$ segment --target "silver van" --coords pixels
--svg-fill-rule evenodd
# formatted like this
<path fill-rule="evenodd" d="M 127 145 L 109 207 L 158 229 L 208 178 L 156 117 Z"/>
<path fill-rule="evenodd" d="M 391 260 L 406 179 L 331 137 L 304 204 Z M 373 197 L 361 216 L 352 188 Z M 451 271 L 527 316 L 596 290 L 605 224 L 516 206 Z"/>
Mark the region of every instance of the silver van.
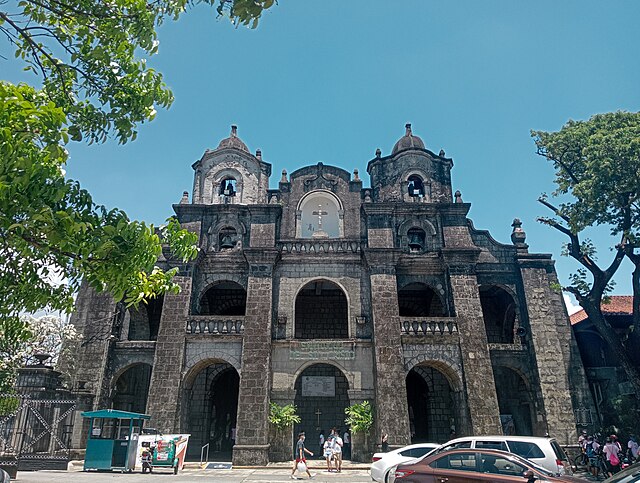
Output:
<path fill-rule="evenodd" d="M 451 440 L 434 450 L 432 454 L 454 449 L 470 448 L 493 449 L 507 451 L 518 455 L 556 474 L 565 475 L 573 475 L 568 457 L 558 442 L 553 438 L 521 436 L 470 436 Z"/>

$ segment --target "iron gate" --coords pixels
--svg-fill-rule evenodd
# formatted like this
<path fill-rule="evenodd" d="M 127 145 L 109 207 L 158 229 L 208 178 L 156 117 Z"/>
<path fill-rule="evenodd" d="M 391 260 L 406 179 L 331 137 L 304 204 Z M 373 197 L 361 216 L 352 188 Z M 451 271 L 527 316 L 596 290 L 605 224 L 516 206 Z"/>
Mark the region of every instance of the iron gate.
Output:
<path fill-rule="evenodd" d="M 0 459 L 5 460 L 4 464 L 12 462 L 18 465 L 18 470 L 61 469 L 67 469 L 67 465 L 70 459 L 70 445 L 76 401 L 60 399 L 32 399 L 25 395 L 11 394 L 0 394 Z M 15 455 L 15 458 L 6 459 L 10 455 Z"/>

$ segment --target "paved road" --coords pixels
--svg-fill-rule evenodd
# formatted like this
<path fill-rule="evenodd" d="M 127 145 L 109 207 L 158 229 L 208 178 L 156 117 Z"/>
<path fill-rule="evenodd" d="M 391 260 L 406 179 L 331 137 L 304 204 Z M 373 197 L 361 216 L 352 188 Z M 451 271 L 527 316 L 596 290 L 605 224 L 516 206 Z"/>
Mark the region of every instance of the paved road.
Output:
<path fill-rule="evenodd" d="M 191 483 L 207 481 L 229 483 L 249 482 L 254 483 L 261 482 L 265 483 L 290 481 L 290 470 L 278 469 L 250 469 L 220 470 L 186 470 L 175 476 L 168 472 L 156 473 L 152 475 L 136 473 L 131 474 L 109 473 L 94 473 L 55 471 L 25 472 L 18 472 L 17 483 L 139 483 L 147 482 L 154 483 L 180 483 L 187 482 Z M 346 482 L 372 482 L 367 470 L 348 470 L 339 474 L 316 471 L 311 471 L 316 477 L 310 481 L 331 483 Z M 306 474 L 304 478 L 300 477 L 298 481 L 308 481 Z"/>

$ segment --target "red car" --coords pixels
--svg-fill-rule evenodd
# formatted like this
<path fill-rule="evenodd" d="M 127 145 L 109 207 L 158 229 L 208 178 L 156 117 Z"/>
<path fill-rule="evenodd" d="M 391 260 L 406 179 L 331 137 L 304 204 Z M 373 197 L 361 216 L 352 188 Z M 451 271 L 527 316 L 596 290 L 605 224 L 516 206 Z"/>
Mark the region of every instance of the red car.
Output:
<path fill-rule="evenodd" d="M 583 482 L 585 481 L 571 476 L 558 476 L 514 454 L 496 450 L 472 449 L 458 449 L 427 456 L 411 464 L 403 464 L 398 466 L 395 471 L 395 476 L 392 481 L 398 483 L 525 483 L 535 481 L 558 482 Z"/>

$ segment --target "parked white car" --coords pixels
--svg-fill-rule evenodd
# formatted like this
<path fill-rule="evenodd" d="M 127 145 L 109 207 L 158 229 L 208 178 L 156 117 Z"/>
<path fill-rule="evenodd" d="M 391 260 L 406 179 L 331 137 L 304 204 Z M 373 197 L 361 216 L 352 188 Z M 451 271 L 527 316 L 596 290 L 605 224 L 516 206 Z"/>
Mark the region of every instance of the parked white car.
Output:
<path fill-rule="evenodd" d="M 437 448 L 434 453 L 455 449 L 474 448 L 500 450 L 510 452 L 522 457 L 555 474 L 568 475 L 573 474 L 568 457 L 556 439 L 552 438 L 523 436 L 500 436 L 473 436 L 458 438 L 450 441 Z"/>
<path fill-rule="evenodd" d="M 417 458 L 421 458 L 440 446 L 435 443 L 418 443 L 387 452 L 375 453 L 372 458 L 372 464 L 370 469 L 370 473 L 372 480 L 381 483 L 388 483 L 390 470 L 395 468 L 397 465 L 402 464 Z"/>

